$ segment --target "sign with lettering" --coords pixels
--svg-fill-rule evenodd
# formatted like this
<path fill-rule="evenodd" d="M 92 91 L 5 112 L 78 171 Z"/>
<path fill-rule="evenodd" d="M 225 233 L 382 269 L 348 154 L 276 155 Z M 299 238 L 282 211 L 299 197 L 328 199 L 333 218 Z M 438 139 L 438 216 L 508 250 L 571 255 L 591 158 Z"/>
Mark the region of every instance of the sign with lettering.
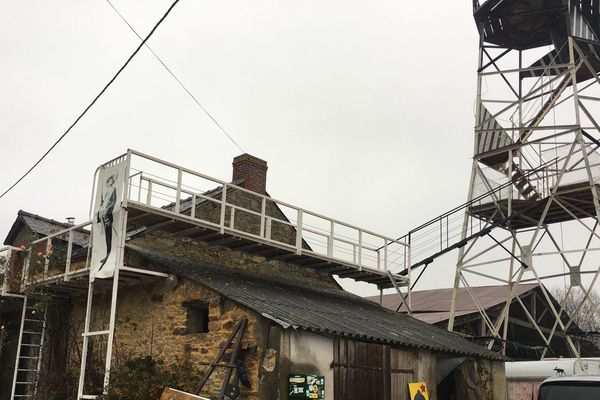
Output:
<path fill-rule="evenodd" d="M 408 383 L 410 396 L 410 400 L 429 400 L 429 396 L 426 384 L 423 382 L 417 382 L 413 383 Z"/>
<path fill-rule="evenodd" d="M 324 376 L 300 374 L 290 374 L 288 377 L 288 399 L 325 399 L 325 381 Z"/>

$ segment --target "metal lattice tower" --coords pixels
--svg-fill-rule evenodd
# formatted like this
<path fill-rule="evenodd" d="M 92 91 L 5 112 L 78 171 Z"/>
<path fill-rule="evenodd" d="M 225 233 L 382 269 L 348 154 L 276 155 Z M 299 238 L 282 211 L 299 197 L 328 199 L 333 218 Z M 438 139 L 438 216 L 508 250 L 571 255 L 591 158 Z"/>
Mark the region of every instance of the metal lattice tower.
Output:
<path fill-rule="evenodd" d="M 477 306 L 479 302 L 469 287 L 492 283 L 508 285 L 506 305 L 500 314 L 490 315 L 479 306 L 487 336 L 506 339 L 510 304 L 515 301 L 520 302 L 529 322 L 547 345 L 563 339 L 571 356 L 579 356 L 579 350 L 571 334 L 574 322 L 565 317 L 562 305 L 552 301 L 547 289 L 564 284 L 569 294 L 581 290 L 583 301 L 576 307 L 577 314 L 598 281 L 600 263 L 596 253 L 600 248 L 598 221 L 600 212 L 598 180 L 600 176 L 600 125 L 596 120 L 600 110 L 600 0 L 487 0 L 481 4 L 474 0 L 474 16 L 480 36 L 475 113 L 474 157 L 461 234 L 449 328 L 453 330 L 457 311 L 456 296 L 458 288 L 466 288 Z M 553 329 L 541 328 L 539 318 L 514 294 L 518 284 L 539 282 L 552 315 Z"/>

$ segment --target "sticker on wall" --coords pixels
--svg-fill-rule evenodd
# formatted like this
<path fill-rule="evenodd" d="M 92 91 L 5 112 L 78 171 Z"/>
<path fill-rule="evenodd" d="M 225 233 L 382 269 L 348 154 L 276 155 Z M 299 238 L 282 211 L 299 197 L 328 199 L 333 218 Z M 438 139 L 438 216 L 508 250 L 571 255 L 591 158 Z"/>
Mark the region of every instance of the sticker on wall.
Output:
<path fill-rule="evenodd" d="M 120 244 L 124 231 L 121 220 L 122 212 L 121 203 L 123 196 L 125 177 L 125 160 L 123 156 L 100 167 L 99 171 L 92 225 L 92 251 L 90 271 L 90 277 L 92 281 L 96 278 L 109 278 L 113 276 L 117 260 L 117 248 Z"/>
<path fill-rule="evenodd" d="M 417 382 L 413 383 L 408 383 L 410 396 L 410 400 L 429 400 L 429 396 L 426 384 L 423 382 Z"/>
<path fill-rule="evenodd" d="M 288 377 L 288 399 L 325 399 L 325 381 L 324 376 L 299 374 L 290 374 Z"/>

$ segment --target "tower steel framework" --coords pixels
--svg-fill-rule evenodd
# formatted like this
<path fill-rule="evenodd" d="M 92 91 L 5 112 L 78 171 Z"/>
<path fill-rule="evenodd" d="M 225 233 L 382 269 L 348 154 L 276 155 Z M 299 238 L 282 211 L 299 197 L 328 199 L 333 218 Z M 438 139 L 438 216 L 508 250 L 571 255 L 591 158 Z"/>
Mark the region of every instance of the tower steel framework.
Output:
<path fill-rule="evenodd" d="M 474 16 L 479 33 L 479 51 L 475 110 L 474 155 L 468 193 L 461 226 L 453 294 L 448 329 L 454 330 L 457 311 L 456 297 L 459 287 L 465 287 L 478 308 L 485 325 L 483 334 L 506 341 L 511 303 L 519 301 L 530 325 L 548 346 L 555 340 L 564 340 L 571 356 L 579 356 L 578 346 L 572 336 L 574 325 L 573 317 L 580 312 L 597 284 L 600 273 L 600 261 L 596 254 L 600 247 L 600 232 L 598 225 L 600 210 L 598 180 L 600 176 L 600 125 L 596 120 L 600 107 L 600 0 L 489 0 L 482 3 L 473 1 Z M 539 282 L 554 322 L 551 330 L 540 326 L 540 318 L 514 294 L 518 284 Z M 500 313 L 488 314 L 470 288 L 483 282 L 500 282 L 508 287 L 506 304 Z M 554 302 L 548 290 L 557 285 L 565 285 L 567 296 L 579 290 L 582 298 L 567 318 L 563 305 Z"/>

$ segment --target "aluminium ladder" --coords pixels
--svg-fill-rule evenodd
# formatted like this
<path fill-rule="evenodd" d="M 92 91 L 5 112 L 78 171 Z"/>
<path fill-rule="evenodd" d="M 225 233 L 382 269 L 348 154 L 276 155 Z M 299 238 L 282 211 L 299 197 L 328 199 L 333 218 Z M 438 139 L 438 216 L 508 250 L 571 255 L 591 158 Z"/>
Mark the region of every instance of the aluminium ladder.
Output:
<path fill-rule="evenodd" d="M 42 301 L 28 298 L 26 295 L 23 300 L 23 308 L 18 341 L 17 352 L 14 375 L 11 396 L 11 400 L 32 398 L 34 396 L 41 367 L 42 357 L 42 352 L 45 338 L 47 306 Z"/>

